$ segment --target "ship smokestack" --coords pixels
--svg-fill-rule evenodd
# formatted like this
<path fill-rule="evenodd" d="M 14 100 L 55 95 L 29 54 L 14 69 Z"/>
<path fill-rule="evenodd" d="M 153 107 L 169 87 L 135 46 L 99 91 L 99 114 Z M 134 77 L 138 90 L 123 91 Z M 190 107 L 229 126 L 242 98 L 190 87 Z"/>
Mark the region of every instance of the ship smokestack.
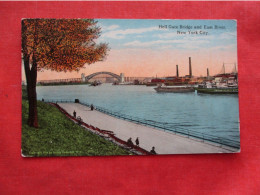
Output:
<path fill-rule="evenodd" d="M 177 66 L 176 64 L 176 76 L 178 79 L 179 75 L 178 64 Z"/>
<path fill-rule="evenodd" d="M 190 79 L 192 76 L 192 70 L 191 61 L 191 57 L 189 57 L 189 73 Z"/>
<path fill-rule="evenodd" d="M 207 77 L 209 77 L 209 69 L 207 67 Z"/>

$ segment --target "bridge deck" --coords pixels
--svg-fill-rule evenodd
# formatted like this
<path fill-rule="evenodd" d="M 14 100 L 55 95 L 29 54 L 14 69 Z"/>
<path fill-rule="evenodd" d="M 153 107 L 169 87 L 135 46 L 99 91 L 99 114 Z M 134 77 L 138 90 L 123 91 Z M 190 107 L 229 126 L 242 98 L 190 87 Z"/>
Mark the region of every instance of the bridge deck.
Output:
<path fill-rule="evenodd" d="M 139 137 L 140 147 L 150 151 L 153 146 L 155 146 L 155 151 L 159 154 L 176 154 L 199 153 L 214 153 L 231 152 L 230 150 L 199 141 L 191 139 L 178 135 L 172 133 L 166 132 L 149 127 L 137 124 L 109 116 L 105 114 L 95 110 L 91 112 L 90 108 L 80 104 L 72 103 L 59 103 L 60 106 L 65 109 L 68 113 L 72 114 L 75 109 L 77 116 L 82 117 L 83 121 L 87 123 L 97 127 L 101 129 L 113 131 L 117 137 L 123 140 L 126 140 L 131 137 L 134 143 L 136 137 Z"/>
<path fill-rule="evenodd" d="M 110 72 L 102 71 L 104 72 L 97 72 L 89 75 L 85 77 L 86 82 L 87 81 L 96 76 L 102 74 L 106 74 L 111 76 L 119 80 L 118 81 L 122 80 L 121 79 L 121 76 L 118 75 Z"/>

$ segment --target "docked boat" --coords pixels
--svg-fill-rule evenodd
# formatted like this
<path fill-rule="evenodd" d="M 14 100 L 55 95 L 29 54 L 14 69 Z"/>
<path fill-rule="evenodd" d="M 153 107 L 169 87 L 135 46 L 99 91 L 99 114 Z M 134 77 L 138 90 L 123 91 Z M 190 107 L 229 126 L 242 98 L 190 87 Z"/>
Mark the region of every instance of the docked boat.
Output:
<path fill-rule="evenodd" d="M 157 83 L 153 83 L 149 82 L 151 83 L 146 83 L 146 86 L 157 86 Z"/>
<path fill-rule="evenodd" d="M 94 82 L 89 85 L 91 86 L 98 86 L 102 84 L 100 81 L 94 81 Z"/>
<path fill-rule="evenodd" d="M 237 94 L 238 92 L 238 87 L 237 83 L 229 84 L 223 83 L 225 84 L 219 84 L 217 85 L 213 83 L 205 83 L 198 85 L 199 86 L 194 89 L 199 93 L 203 93 L 216 94 Z"/>
<path fill-rule="evenodd" d="M 186 85 L 174 86 L 160 86 L 162 85 L 158 86 L 157 88 L 153 88 L 158 92 L 163 92 L 178 93 L 193 92 L 195 91 L 194 87 L 190 85 Z"/>
<path fill-rule="evenodd" d="M 118 81 L 114 81 L 112 85 L 119 85 L 119 82 Z"/>

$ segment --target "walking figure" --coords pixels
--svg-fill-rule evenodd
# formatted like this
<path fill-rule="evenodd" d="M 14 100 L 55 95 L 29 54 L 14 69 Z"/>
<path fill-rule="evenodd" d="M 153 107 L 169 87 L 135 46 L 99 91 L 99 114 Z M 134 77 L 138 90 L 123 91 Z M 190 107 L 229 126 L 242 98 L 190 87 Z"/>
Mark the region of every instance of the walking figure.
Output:
<path fill-rule="evenodd" d="M 153 146 L 151 151 L 149 152 L 152 154 L 157 154 L 155 151 L 155 147 Z"/>
<path fill-rule="evenodd" d="M 131 136 L 127 141 L 128 144 L 132 146 L 133 145 L 134 145 L 132 141 L 132 140 Z"/>
<path fill-rule="evenodd" d="M 139 146 L 139 141 L 138 136 L 135 141 L 136 145 Z"/>
<path fill-rule="evenodd" d="M 73 113 L 74 118 L 76 118 L 76 114 L 75 109 Z"/>
<path fill-rule="evenodd" d="M 94 107 L 92 103 L 91 105 L 91 111 L 95 110 L 94 109 Z"/>

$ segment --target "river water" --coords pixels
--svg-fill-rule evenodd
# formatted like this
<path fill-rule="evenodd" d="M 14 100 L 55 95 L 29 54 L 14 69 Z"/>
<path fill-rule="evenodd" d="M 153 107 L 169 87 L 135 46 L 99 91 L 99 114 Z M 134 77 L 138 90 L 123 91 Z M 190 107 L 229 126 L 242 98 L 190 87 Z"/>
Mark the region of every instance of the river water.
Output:
<path fill-rule="evenodd" d="M 108 109 L 112 111 L 140 118 L 145 120 L 149 120 L 167 124 L 169 127 L 189 130 L 230 139 L 235 141 L 239 141 L 239 120 L 238 95 L 218 95 L 190 93 L 157 93 L 152 87 L 129 85 L 130 86 L 104 84 L 96 87 L 85 85 L 50 86 L 37 86 L 37 97 L 40 101 L 42 98 L 47 99 L 71 100 L 78 99 L 82 102 L 88 103 Z"/>

